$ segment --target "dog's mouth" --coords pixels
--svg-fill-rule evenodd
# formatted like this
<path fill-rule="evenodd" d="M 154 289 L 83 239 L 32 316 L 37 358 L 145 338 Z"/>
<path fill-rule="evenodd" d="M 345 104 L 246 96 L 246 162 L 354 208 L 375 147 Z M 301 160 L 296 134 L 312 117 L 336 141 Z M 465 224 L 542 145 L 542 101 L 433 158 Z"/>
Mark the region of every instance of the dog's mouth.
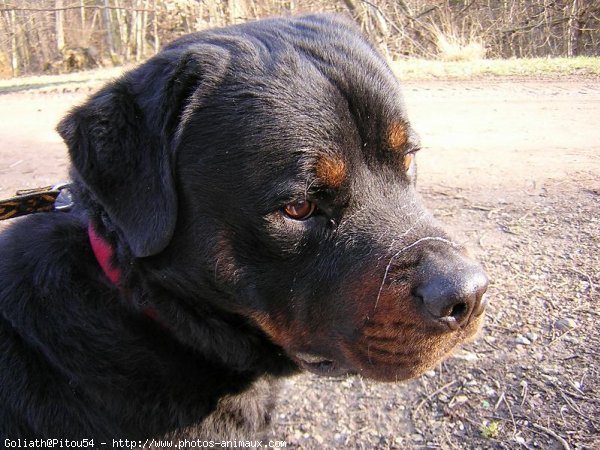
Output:
<path fill-rule="evenodd" d="M 460 332 L 445 333 L 434 335 L 413 336 L 412 340 L 401 341 L 396 335 L 387 337 L 379 334 L 374 341 L 367 336 L 357 341 L 349 342 L 337 349 L 330 349 L 321 353 L 313 350 L 290 352 L 291 357 L 301 369 L 320 376 L 337 377 L 355 374 L 361 374 L 365 377 L 381 381 L 391 381 L 396 382 L 417 377 L 437 364 L 461 344 L 473 340 L 479 333 L 481 326 L 483 313 Z M 339 352 L 339 357 L 333 358 L 329 355 Z"/>
<path fill-rule="evenodd" d="M 321 356 L 309 353 L 301 353 L 303 352 L 294 354 L 294 358 L 299 365 L 304 369 L 317 375 L 334 377 L 348 375 L 354 372 L 335 361 Z"/>

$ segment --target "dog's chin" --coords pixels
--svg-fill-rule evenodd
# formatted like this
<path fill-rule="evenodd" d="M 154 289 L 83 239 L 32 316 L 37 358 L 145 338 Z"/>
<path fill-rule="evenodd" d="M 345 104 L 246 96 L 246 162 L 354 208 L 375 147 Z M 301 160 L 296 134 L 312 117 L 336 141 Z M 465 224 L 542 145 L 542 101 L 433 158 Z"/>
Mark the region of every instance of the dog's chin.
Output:
<path fill-rule="evenodd" d="M 373 358 L 368 361 L 356 361 L 356 367 L 353 372 L 357 373 L 366 378 L 381 382 L 401 382 L 419 377 L 428 371 L 436 367 L 447 355 L 447 354 L 423 358 L 415 357 L 408 359 L 388 360 L 390 359 L 380 360 Z"/>
<path fill-rule="evenodd" d="M 422 375 L 426 372 L 436 367 L 444 360 L 450 356 L 464 344 L 469 343 L 475 340 L 480 336 L 484 321 L 482 317 L 478 317 L 469 324 L 469 326 L 458 334 L 450 335 L 446 341 L 439 342 L 438 345 L 425 351 L 419 351 L 415 348 L 415 354 L 407 359 L 403 358 L 378 360 L 373 358 L 367 361 L 355 359 L 355 366 L 360 366 L 360 369 L 355 371 L 363 376 L 374 380 L 386 382 L 394 382 L 403 381 L 416 378 Z"/>
<path fill-rule="evenodd" d="M 357 373 L 338 361 L 333 360 L 309 353 L 296 353 L 293 358 L 302 369 L 320 376 L 340 377 Z"/>
<path fill-rule="evenodd" d="M 387 362 L 370 361 L 366 364 L 361 364 L 353 368 L 342 362 L 325 358 L 315 355 L 307 353 L 297 353 L 293 358 L 302 370 L 321 376 L 334 377 L 340 377 L 359 374 L 367 378 L 378 381 L 387 382 L 396 382 L 418 377 L 435 365 L 437 361 L 432 364 L 425 365 L 419 364 L 414 365 L 410 364 L 391 364 Z"/>
<path fill-rule="evenodd" d="M 359 373 L 366 378 L 381 382 L 398 382 L 405 381 L 419 377 L 429 370 L 437 366 L 443 358 L 425 361 L 405 362 L 399 362 L 396 364 L 385 361 L 373 361 L 369 364 L 364 366 Z"/>
<path fill-rule="evenodd" d="M 360 350 L 360 345 L 350 345 L 343 349 L 338 349 L 340 359 L 334 359 L 309 352 L 294 352 L 292 358 L 301 369 L 322 376 L 337 377 L 355 374 L 359 374 L 367 378 L 384 382 L 396 382 L 416 378 L 435 367 L 465 343 L 472 342 L 480 335 L 483 323 L 483 317 L 478 317 L 470 323 L 468 327 L 457 333 L 449 333 L 447 339 L 443 339 L 427 349 L 415 349 L 414 354 L 399 357 L 379 358 L 369 354 L 369 347 Z"/>

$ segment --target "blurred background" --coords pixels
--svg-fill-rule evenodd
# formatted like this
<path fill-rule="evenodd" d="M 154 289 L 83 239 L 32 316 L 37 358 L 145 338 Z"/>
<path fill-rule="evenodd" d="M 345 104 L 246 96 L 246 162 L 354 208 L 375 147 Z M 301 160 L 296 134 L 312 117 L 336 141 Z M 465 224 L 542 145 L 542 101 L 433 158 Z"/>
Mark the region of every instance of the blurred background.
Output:
<path fill-rule="evenodd" d="M 437 1 L 415 0 L 305 0 L 24 0 L 0 0 L 0 77 L 8 77 L 27 74 L 62 73 L 89 68 L 111 66 L 140 61 L 156 53 L 163 44 L 185 33 L 276 15 L 288 15 L 319 11 L 338 12 L 350 15 L 390 59 L 417 58 L 455 60 L 495 58 L 570 57 L 600 55 L 600 3 L 596 0 L 534 0 L 522 1 L 494 0 L 445 0 Z"/>

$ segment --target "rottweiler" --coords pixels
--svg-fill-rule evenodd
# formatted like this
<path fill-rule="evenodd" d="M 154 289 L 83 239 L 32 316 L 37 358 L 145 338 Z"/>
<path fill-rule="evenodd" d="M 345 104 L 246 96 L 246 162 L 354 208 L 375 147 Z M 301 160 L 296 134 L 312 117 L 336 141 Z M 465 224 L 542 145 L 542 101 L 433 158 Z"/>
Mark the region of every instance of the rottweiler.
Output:
<path fill-rule="evenodd" d="M 279 380 L 303 370 L 330 377 L 354 374 L 381 381 L 398 381 L 418 376 L 479 331 L 485 307 L 486 274 L 430 215 L 415 191 L 418 139 L 408 120 L 398 81 L 382 56 L 349 20 L 332 15 L 314 15 L 291 18 L 275 18 L 192 34 L 176 40 L 151 59 L 108 84 L 67 115 L 57 127 L 70 152 L 73 204 L 72 210 L 34 214 L 16 220 L 0 237 L 0 445 L 27 438 L 94 439 L 95 446 L 108 448 L 118 439 L 187 436 L 205 438 L 251 435 L 268 423 Z"/>

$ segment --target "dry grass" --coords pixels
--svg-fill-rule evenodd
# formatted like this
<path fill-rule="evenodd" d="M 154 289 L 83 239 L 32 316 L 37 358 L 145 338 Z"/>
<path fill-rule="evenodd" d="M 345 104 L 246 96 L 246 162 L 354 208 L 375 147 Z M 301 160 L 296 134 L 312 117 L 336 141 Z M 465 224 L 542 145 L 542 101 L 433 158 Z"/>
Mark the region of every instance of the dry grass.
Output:
<path fill-rule="evenodd" d="M 116 67 L 97 69 L 58 75 L 42 75 L 28 76 L 5 79 L 0 79 L 0 94 L 38 89 L 49 90 L 55 89 L 59 92 L 76 90 L 79 87 L 100 85 L 109 80 L 119 76 L 129 67 L 122 66 Z"/>
<path fill-rule="evenodd" d="M 463 43 L 443 36 L 445 43 L 440 42 L 440 46 L 445 46 L 443 52 L 444 60 L 409 59 L 391 62 L 392 68 L 401 80 L 481 79 L 486 78 L 535 78 L 594 77 L 600 77 L 600 57 L 554 58 L 515 59 L 502 60 L 480 59 L 482 51 L 478 42 L 473 40 Z M 80 87 L 98 87 L 106 81 L 117 77 L 132 66 L 113 67 L 60 75 L 45 75 L 0 79 L 0 94 L 40 89 L 44 91 L 62 92 L 75 91 Z"/>
<path fill-rule="evenodd" d="M 449 38 L 442 35 L 438 37 L 437 45 L 441 59 L 445 61 L 478 61 L 485 57 L 486 52 L 485 47 L 482 42 L 474 41 L 466 43 L 462 43 L 458 40 Z"/>
<path fill-rule="evenodd" d="M 503 78 L 546 78 L 581 77 L 600 77 L 600 57 L 554 58 L 511 59 L 502 60 L 480 59 L 470 59 L 469 54 L 476 54 L 476 43 L 472 42 L 473 47 L 470 51 L 467 47 L 458 48 L 458 52 L 464 54 L 461 59 L 455 57 L 454 60 L 432 60 L 410 59 L 391 62 L 392 66 L 399 79 L 406 80 L 456 79 Z"/>
<path fill-rule="evenodd" d="M 457 28 L 451 24 L 451 20 L 447 20 L 444 27 L 446 31 L 435 25 L 432 25 L 432 33 L 435 37 L 437 49 L 437 58 L 446 61 L 477 61 L 485 58 L 487 51 L 484 43 L 479 34 L 475 29 L 471 28 L 467 34 L 459 33 Z"/>

